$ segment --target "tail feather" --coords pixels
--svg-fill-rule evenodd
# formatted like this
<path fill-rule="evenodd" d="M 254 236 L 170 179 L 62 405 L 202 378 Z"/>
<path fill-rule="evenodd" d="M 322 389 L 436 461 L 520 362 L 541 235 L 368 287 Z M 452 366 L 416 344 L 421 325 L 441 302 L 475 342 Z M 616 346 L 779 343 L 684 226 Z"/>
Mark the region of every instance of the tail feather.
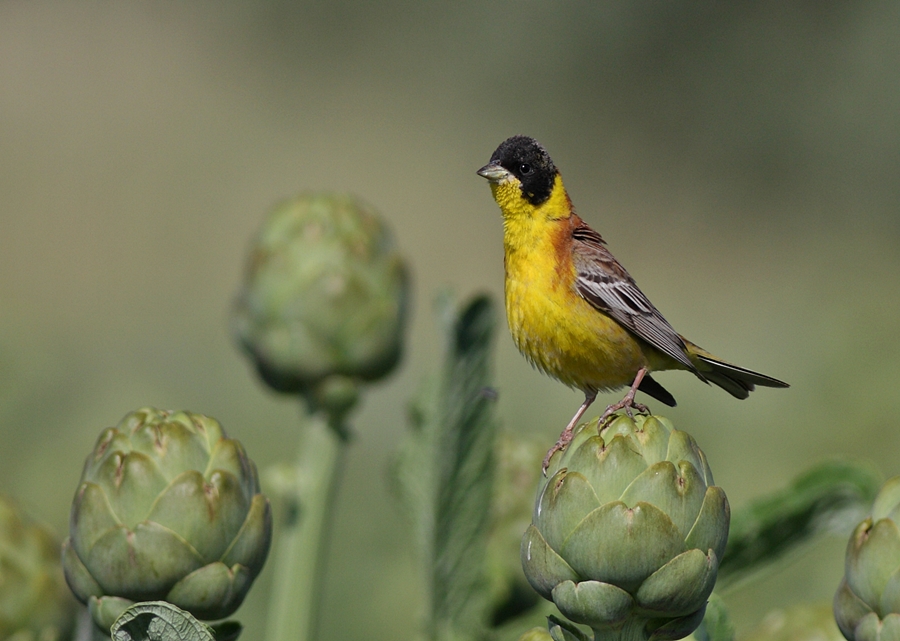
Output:
<path fill-rule="evenodd" d="M 676 407 L 676 402 L 673 396 L 660 384 L 648 374 L 646 374 L 639 385 L 638 389 L 655 399 L 670 407 Z"/>
<path fill-rule="evenodd" d="M 760 373 L 725 362 L 706 354 L 695 354 L 696 358 L 705 366 L 699 368 L 704 378 L 720 387 L 735 397 L 741 399 L 747 398 L 750 392 L 754 390 L 756 385 L 765 387 L 782 388 L 790 387 L 787 383 Z"/>

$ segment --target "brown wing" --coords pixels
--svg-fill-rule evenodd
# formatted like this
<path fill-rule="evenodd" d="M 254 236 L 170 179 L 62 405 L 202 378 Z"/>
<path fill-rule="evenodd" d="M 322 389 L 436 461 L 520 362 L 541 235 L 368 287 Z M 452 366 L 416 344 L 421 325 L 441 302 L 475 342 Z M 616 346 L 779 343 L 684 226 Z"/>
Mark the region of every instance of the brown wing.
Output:
<path fill-rule="evenodd" d="M 683 340 L 641 291 L 631 277 L 606 248 L 602 237 L 579 219 L 578 223 L 573 230 L 573 256 L 577 273 L 576 291 L 587 301 L 599 310 L 609 315 L 623 326 L 654 347 L 684 365 L 691 371 L 703 378 L 687 355 L 687 348 Z"/>

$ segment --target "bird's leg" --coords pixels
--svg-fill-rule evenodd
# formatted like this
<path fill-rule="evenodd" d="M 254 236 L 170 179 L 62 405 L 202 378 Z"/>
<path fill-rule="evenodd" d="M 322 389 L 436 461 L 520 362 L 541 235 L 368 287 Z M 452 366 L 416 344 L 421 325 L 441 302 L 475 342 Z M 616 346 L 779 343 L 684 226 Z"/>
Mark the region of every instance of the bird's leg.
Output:
<path fill-rule="evenodd" d="M 594 401 L 597 394 L 596 390 L 591 392 L 585 392 L 585 400 L 564 430 L 560 435 L 557 442 L 547 453 L 543 461 L 542 468 L 545 477 L 551 458 L 556 452 L 564 450 L 574 436 L 574 430 L 582 416 Z"/>
<path fill-rule="evenodd" d="M 646 368 L 641 368 L 637 373 L 635 378 L 628 392 L 621 401 L 608 406 L 603 414 L 598 421 L 598 432 L 604 428 L 613 418 L 614 414 L 624 408 L 629 417 L 633 417 L 631 410 L 632 408 L 641 413 L 649 413 L 649 408 L 645 405 L 635 402 L 634 398 L 640 384 L 647 372 Z"/>

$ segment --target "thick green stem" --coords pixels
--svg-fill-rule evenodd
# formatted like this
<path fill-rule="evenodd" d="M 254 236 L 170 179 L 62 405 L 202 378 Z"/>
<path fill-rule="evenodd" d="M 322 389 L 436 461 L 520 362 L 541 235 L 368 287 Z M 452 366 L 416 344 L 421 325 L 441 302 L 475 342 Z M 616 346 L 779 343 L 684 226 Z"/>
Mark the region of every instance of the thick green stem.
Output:
<path fill-rule="evenodd" d="M 281 519 L 280 527 L 276 532 L 275 552 L 271 561 L 276 564 L 273 592 L 269 607 L 267 640 L 272 641 L 308 641 L 314 638 L 317 613 L 322 592 L 320 579 L 327 531 L 330 526 L 334 495 L 346 443 L 319 413 L 306 417 L 293 476 L 296 482 L 284 498 L 286 513 Z"/>
<path fill-rule="evenodd" d="M 594 641 L 647 641 L 650 636 L 646 630 L 647 620 L 639 617 L 629 617 L 621 628 L 615 629 L 594 629 Z"/>

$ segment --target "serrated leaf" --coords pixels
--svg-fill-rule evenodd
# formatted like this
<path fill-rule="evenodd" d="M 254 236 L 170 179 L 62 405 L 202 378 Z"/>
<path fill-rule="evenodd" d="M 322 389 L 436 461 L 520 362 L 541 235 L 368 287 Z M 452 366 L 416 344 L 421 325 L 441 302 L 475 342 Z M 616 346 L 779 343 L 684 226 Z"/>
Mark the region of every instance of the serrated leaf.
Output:
<path fill-rule="evenodd" d="M 391 487 L 408 519 L 413 523 L 414 542 L 423 562 L 428 557 L 433 527 L 433 508 L 436 471 L 430 462 L 435 448 L 436 423 L 435 416 L 440 384 L 437 375 L 428 375 L 421 381 L 418 393 L 409 403 L 407 410 L 409 431 L 401 443 L 391 467 Z"/>
<path fill-rule="evenodd" d="M 836 530 L 850 530 L 869 508 L 881 484 L 881 475 L 869 464 L 843 460 L 835 460 L 818 464 L 794 479 L 787 487 L 755 500 L 733 512 L 728 542 L 719 568 L 718 583 L 721 587 L 746 576 L 772 562 L 820 533 Z"/>
<path fill-rule="evenodd" d="M 490 391 L 490 353 L 495 322 L 493 304 L 487 296 L 476 297 L 457 312 L 448 297 L 438 300 L 438 315 L 446 336 L 444 362 L 440 375 L 428 383 L 411 409 L 412 431 L 403 443 L 394 468 L 395 486 L 414 524 L 430 598 L 430 628 L 432 638 L 462 638 L 475 636 L 486 629 L 489 603 L 485 561 L 492 498 L 496 428 L 493 412 L 494 400 Z"/>

